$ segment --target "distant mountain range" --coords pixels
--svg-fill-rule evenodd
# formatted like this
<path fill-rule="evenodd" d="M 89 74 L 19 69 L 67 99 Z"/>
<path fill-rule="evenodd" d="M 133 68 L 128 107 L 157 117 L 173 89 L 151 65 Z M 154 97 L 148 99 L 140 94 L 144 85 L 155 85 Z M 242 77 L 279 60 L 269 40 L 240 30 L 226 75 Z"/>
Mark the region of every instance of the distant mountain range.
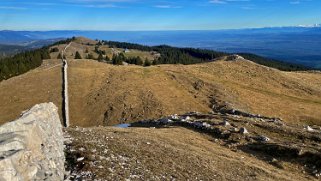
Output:
<path fill-rule="evenodd" d="M 321 24 L 314 24 L 310 25 L 299 25 L 299 27 L 306 27 L 310 28 L 313 27 L 311 28 L 317 27 L 321 27 Z"/>
<path fill-rule="evenodd" d="M 9 44 L 7 41 L 1 42 L 5 44 L 0 44 L 0 58 L 3 57 L 13 55 L 20 52 L 35 49 L 40 48 L 44 46 L 53 44 L 53 43 L 63 39 L 65 38 L 55 38 L 53 39 L 41 39 L 37 40 L 31 39 L 26 40 L 26 39 L 23 41 L 19 40 L 15 41 L 17 40 L 11 41 Z"/>
<path fill-rule="evenodd" d="M 0 31 L 0 44 L 10 44 L 26 46 L 34 43 L 41 40 L 56 39 L 66 38 L 67 37 L 75 35 L 75 31 L 18 31 L 2 30 L 4 31 Z M 69 32 L 70 34 L 67 33 Z"/>
<path fill-rule="evenodd" d="M 277 27 L 252 28 L 242 29 L 236 29 L 214 30 L 188 30 L 166 31 L 91 31 L 69 30 L 40 31 L 18 31 L 4 30 L 0 31 L 0 44 L 15 44 L 24 43 L 36 40 L 40 40 L 60 38 L 67 38 L 73 36 L 83 36 L 96 39 L 113 38 L 121 39 L 125 39 L 128 41 L 135 38 L 138 39 L 143 38 L 148 35 L 153 35 L 156 33 L 166 34 L 171 35 L 179 32 L 184 34 L 189 33 L 208 33 L 210 32 L 216 34 L 224 33 L 229 34 L 229 33 L 238 34 L 263 33 L 312 33 L 310 32 L 321 34 L 321 24 L 315 24 L 313 25 L 301 25 L 297 26 Z M 129 32 L 132 33 L 127 34 Z M 126 34 L 128 35 L 124 36 Z"/>
<path fill-rule="evenodd" d="M 94 39 L 98 39 L 116 41 L 120 41 L 150 45 L 157 45 L 164 44 L 181 47 L 188 47 L 209 49 L 234 53 L 252 53 L 271 58 L 286 61 L 292 63 L 296 63 L 315 68 L 321 69 L 321 27 L 319 23 L 317 25 L 286 27 L 271 27 L 261 28 L 241 29 L 202 31 L 140 31 L 80 31 L 76 30 L 58 31 L 7 31 L 9 30 L 0 31 L 0 44 L 25 46 L 29 47 L 35 44 L 39 46 L 55 40 L 75 36 L 82 36 Z"/>

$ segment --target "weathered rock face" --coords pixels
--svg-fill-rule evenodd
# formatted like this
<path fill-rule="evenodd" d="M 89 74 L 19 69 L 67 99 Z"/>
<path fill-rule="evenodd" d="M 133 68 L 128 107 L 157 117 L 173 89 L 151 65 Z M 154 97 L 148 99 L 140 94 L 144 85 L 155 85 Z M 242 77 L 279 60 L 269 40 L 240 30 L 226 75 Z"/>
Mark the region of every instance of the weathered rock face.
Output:
<path fill-rule="evenodd" d="M 63 135 L 62 128 L 56 106 L 52 103 L 45 103 L 43 104 L 36 105 L 28 111 L 24 112 L 20 118 L 12 122 L 5 124 L 0 127 L 0 180 L 8 180 L 12 181 L 19 180 L 63 180 L 64 176 L 64 160 L 65 162 L 64 154 Z"/>

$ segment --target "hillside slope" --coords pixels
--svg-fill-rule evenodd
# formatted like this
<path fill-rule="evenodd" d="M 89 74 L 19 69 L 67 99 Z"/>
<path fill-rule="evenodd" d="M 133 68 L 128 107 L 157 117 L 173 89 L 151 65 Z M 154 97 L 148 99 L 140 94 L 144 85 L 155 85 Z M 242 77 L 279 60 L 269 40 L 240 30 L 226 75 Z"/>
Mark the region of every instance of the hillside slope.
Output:
<path fill-rule="evenodd" d="M 320 118 L 321 114 L 321 74 L 304 72 L 296 73 L 283 72 L 258 65 L 242 59 L 242 61 L 227 62 L 223 61 L 203 64 L 185 66 L 181 65 L 164 65 L 146 68 L 135 66 L 115 66 L 89 61 L 70 61 L 70 84 L 71 94 L 71 119 L 74 125 L 88 126 L 93 125 L 111 125 L 124 122 L 130 122 L 145 119 L 154 118 L 175 113 L 183 113 L 191 111 L 209 112 L 214 104 L 218 106 L 224 106 L 252 113 L 281 118 L 288 122 L 295 123 L 321 124 Z"/>
<path fill-rule="evenodd" d="M 238 56 L 221 57 L 214 62 L 190 65 L 161 65 L 146 67 L 133 65 L 117 66 L 92 60 L 80 59 L 73 59 L 77 50 L 84 56 L 88 44 L 83 41 L 73 42 L 66 52 L 68 63 L 70 127 L 65 129 L 66 163 L 70 171 L 65 176 L 75 180 L 122 180 L 126 179 L 137 180 L 289 180 L 320 180 L 321 104 L 321 72 L 285 72 L 259 65 Z M 41 66 L 24 74 L 0 82 L 0 124 L 13 120 L 24 110 L 40 102 L 53 102 L 58 106 L 60 118 L 62 106 L 62 61 L 55 58 L 59 55 L 56 51 L 51 53 L 51 59 L 43 61 Z M 115 125 L 121 123 L 132 123 L 130 128 L 100 127 Z M 57 45 L 57 49 L 61 50 L 67 45 Z"/>
<path fill-rule="evenodd" d="M 259 65 L 243 59 L 228 61 L 224 58 L 215 62 L 191 65 L 163 65 L 147 67 L 135 66 L 116 66 L 91 60 L 74 60 L 75 51 L 84 52 L 93 41 L 73 42 L 66 52 L 69 63 L 69 82 L 71 125 L 85 126 L 106 125 L 112 125 L 125 122 L 134 122 L 139 120 L 157 118 L 172 114 L 180 114 L 192 111 L 209 112 L 214 108 L 222 107 L 241 110 L 245 112 L 280 118 L 289 123 L 298 124 L 312 124 L 321 125 L 321 74 L 317 72 L 285 72 Z M 61 106 L 61 73 L 60 60 L 45 60 L 43 66 L 23 75 L 0 82 L 0 124 L 17 118 L 20 112 L 37 103 L 53 101 L 57 106 Z M 53 52 L 50 57 L 56 58 L 59 52 Z M 61 50 L 65 45 L 60 45 L 57 47 Z"/>
<path fill-rule="evenodd" d="M 52 102 L 58 107 L 58 111 L 60 116 L 60 120 L 62 120 L 62 114 L 61 108 L 62 102 L 61 95 L 62 87 L 61 60 L 45 60 L 41 66 L 22 75 L 5 80 L 0 83 L 0 124 L 13 120 L 19 117 L 21 112 L 28 109 L 36 104 L 47 102 Z"/>

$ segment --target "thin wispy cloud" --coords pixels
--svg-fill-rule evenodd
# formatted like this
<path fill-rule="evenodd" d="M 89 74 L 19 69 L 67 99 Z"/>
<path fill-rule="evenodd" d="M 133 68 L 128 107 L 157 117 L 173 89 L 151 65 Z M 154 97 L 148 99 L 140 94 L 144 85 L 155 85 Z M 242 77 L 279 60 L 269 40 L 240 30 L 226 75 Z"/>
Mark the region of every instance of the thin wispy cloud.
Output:
<path fill-rule="evenodd" d="M 241 9 L 246 10 L 253 10 L 257 8 L 254 6 L 242 6 Z"/>
<path fill-rule="evenodd" d="M 43 6 L 50 6 L 59 5 L 57 3 L 53 3 L 39 2 L 31 2 L 33 3 L 29 2 L 25 2 L 24 4 L 30 5 Z"/>
<path fill-rule="evenodd" d="M 226 2 L 222 0 L 212 0 L 210 1 L 209 2 L 209 3 L 218 4 L 226 4 Z"/>
<path fill-rule="evenodd" d="M 156 6 L 152 6 L 156 8 L 167 9 L 175 9 L 182 8 L 182 6 L 178 6 L 166 5 L 154 5 Z"/>
<path fill-rule="evenodd" d="M 291 1 L 290 4 L 296 5 L 302 3 L 299 1 Z"/>
<path fill-rule="evenodd" d="M 99 5 L 78 5 L 82 7 L 93 8 L 115 8 L 120 7 L 113 4 L 101 4 Z"/>
<path fill-rule="evenodd" d="M 127 3 L 131 3 L 136 1 L 138 0 L 63 0 L 65 6 L 75 6 L 87 8 L 121 8 L 127 5 L 125 4 Z"/>
<path fill-rule="evenodd" d="M 64 2 L 77 3 L 121 3 L 130 2 L 134 2 L 138 0 L 67 0 Z"/>
<path fill-rule="evenodd" d="M 210 0 L 209 3 L 218 4 L 226 4 L 230 2 L 248 2 L 251 0 Z"/>
<path fill-rule="evenodd" d="M 0 9 L 13 10 L 25 10 L 28 8 L 23 7 L 9 6 L 0 6 Z"/>
<path fill-rule="evenodd" d="M 298 5 L 305 2 L 311 2 L 314 0 L 291 0 L 289 3 L 293 5 Z"/>

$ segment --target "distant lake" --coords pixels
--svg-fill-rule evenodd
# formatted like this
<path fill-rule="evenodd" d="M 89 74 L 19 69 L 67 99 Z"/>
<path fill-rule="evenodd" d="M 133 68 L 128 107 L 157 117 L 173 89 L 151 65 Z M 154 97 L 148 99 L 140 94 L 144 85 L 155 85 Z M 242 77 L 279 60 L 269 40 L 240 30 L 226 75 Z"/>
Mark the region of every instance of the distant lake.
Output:
<path fill-rule="evenodd" d="M 130 42 L 148 45 L 156 45 L 165 44 L 173 46 L 201 48 L 228 52 L 233 53 L 253 53 L 267 57 L 308 66 L 321 69 L 321 29 L 317 29 L 314 31 L 262 31 L 247 30 L 239 31 L 235 30 L 217 31 L 175 31 L 131 32 L 83 32 L 84 36 L 96 39 Z"/>
<path fill-rule="evenodd" d="M 147 45 L 158 45 L 165 44 L 173 46 L 201 48 L 228 52 L 233 53 L 252 53 L 271 58 L 321 69 L 321 27 L 312 28 L 292 27 L 286 27 L 284 28 L 270 28 L 252 29 L 230 30 L 204 31 L 58 31 L 36 32 L 15 32 L 26 37 L 40 39 L 79 36 L 84 36 L 93 39 L 120 41 L 136 43 Z M 0 44 L 1 42 L 1 32 L 0 30 Z M 15 35 L 16 39 L 19 36 Z"/>

